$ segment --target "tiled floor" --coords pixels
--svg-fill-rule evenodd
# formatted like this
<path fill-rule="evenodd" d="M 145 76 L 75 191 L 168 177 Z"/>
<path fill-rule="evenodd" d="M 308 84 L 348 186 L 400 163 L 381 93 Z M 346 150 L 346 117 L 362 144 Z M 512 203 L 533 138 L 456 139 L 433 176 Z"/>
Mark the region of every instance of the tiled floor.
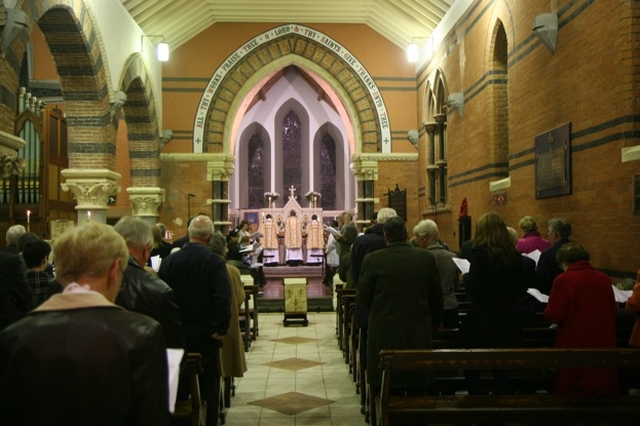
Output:
<path fill-rule="evenodd" d="M 244 377 L 236 380 L 236 394 L 231 400 L 231 406 L 228 410 L 226 424 L 230 426 L 301 426 L 310 425 L 329 426 L 366 424 L 360 412 L 359 399 L 338 345 L 335 332 L 336 312 L 308 314 L 309 325 L 284 327 L 282 323 L 283 314 L 260 314 L 260 335 L 252 344 L 250 351 L 246 353 L 248 370 Z"/>

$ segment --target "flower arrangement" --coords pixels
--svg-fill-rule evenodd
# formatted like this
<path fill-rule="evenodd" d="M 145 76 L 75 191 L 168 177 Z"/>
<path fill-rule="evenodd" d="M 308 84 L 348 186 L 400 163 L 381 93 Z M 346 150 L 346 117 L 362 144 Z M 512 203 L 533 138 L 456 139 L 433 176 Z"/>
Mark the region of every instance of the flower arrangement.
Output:
<path fill-rule="evenodd" d="M 268 200 L 274 201 L 278 199 L 280 195 L 279 193 L 275 192 L 265 192 L 264 195 L 265 199 L 270 199 Z"/>
<path fill-rule="evenodd" d="M 310 191 L 305 194 L 304 195 L 308 201 L 316 201 L 321 198 L 321 194 L 317 192 L 313 191 Z"/>

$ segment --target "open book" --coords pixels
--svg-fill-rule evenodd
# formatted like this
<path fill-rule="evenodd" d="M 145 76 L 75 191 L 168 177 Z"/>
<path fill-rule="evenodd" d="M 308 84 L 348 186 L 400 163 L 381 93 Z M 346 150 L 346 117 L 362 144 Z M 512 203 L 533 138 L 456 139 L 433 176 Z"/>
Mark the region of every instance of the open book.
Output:
<path fill-rule="evenodd" d="M 455 257 L 452 258 L 453 261 L 461 272 L 461 273 L 465 274 L 469 272 L 470 264 L 470 262 L 466 259 Z"/>
<path fill-rule="evenodd" d="M 324 227 L 324 229 L 331 233 L 336 238 L 338 238 L 340 235 L 340 231 L 325 224 Z"/>
<path fill-rule="evenodd" d="M 527 288 L 527 293 L 531 295 L 539 301 L 539 302 L 544 303 L 548 303 L 549 297 L 548 295 L 541 293 L 538 289 L 534 288 Z"/>
<path fill-rule="evenodd" d="M 540 250 L 537 249 L 527 254 L 523 253 L 522 255 L 530 258 L 534 260 L 537 267 L 537 264 L 541 255 L 541 254 Z"/>

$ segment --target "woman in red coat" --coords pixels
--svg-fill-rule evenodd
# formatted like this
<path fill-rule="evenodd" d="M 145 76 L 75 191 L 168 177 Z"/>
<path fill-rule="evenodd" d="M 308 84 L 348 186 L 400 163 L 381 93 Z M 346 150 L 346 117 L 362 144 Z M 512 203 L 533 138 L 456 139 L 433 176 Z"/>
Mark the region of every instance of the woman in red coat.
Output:
<path fill-rule="evenodd" d="M 558 263 L 565 272 L 559 275 L 554 281 L 548 304 L 545 310 L 545 315 L 548 320 L 558 324 L 556 347 L 561 348 L 615 348 L 617 342 L 615 325 L 617 308 L 610 280 L 605 274 L 595 270 L 589 262 L 590 256 L 585 249 L 575 243 L 567 243 L 561 247 L 556 256 Z M 620 388 L 618 369 L 558 369 L 556 373 L 555 393 L 560 394 L 589 395 L 595 396 L 618 393 Z"/>

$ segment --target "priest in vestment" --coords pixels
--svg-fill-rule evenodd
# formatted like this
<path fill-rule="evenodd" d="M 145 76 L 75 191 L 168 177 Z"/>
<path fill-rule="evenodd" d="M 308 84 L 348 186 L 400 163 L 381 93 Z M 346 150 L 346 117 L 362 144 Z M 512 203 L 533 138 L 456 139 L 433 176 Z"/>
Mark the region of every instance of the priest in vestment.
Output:
<path fill-rule="evenodd" d="M 264 235 L 263 246 L 263 263 L 266 265 L 279 264 L 279 253 L 278 230 L 277 224 L 275 223 L 271 214 L 267 214 L 265 218 L 263 231 Z"/>
<path fill-rule="evenodd" d="M 323 229 L 320 225 L 317 215 L 313 214 L 311 220 L 311 222 L 308 228 L 306 245 L 307 249 L 306 260 L 306 264 L 319 264 L 323 262 L 324 256 L 324 240 Z"/>
<path fill-rule="evenodd" d="M 289 216 L 285 222 L 285 240 L 284 242 L 286 250 L 286 262 L 288 265 L 295 266 L 299 265 L 303 263 L 302 244 L 302 230 L 300 221 L 295 211 L 291 211 Z"/>

